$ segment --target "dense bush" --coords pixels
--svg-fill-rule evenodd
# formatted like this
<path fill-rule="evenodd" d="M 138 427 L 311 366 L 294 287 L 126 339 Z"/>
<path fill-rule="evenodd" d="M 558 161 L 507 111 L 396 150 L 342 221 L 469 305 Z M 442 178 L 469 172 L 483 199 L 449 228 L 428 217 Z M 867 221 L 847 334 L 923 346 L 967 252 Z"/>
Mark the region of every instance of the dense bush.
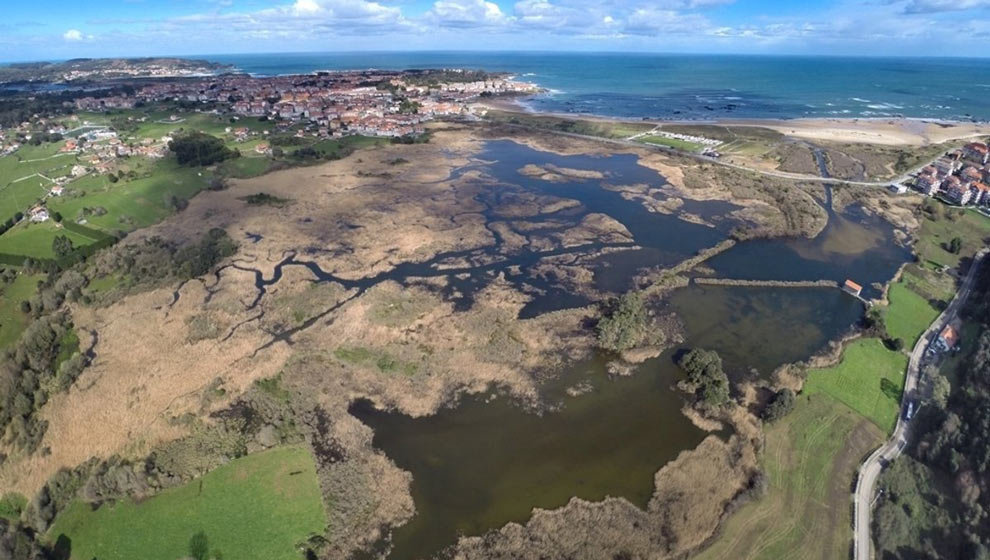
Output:
<path fill-rule="evenodd" d="M 787 415 L 793 409 L 795 401 L 795 394 L 790 388 L 783 388 L 772 396 L 762 414 L 762 418 L 768 422 L 773 422 Z"/>
<path fill-rule="evenodd" d="M 47 560 L 55 558 L 39 541 L 35 532 L 14 521 L 0 518 L 0 559 L 9 560 Z"/>
<path fill-rule="evenodd" d="M 67 336 L 72 326 L 67 313 L 62 312 L 43 316 L 31 322 L 16 344 L 6 352 L 0 365 L 0 431 L 4 432 L 7 443 L 30 452 L 36 449 L 47 428 L 47 423 L 37 417 L 37 412 L 54 392 L 68 388 L 86 365 L 86 361 L 71 344 L 78 344 L 74 336 Z M 59 363 L 57 357 L 68 353 L 70 357 Z"/>
<path fill-rule="evenodd" d="M 694 394 L 699 401 L 709 406 L 719 406 L 726 403 L 729 397 L 729 384 L 727 375 L 723 372 L 721 359 L 717 352 L 696 348 L 684 353 L 678 360 L 678 364 L 687 374 L 688 378 L 683 387 Z"/>
<path fill-rule="evenodd" d="M 116 247 L 114 250 L 99 255 L 94 264 L 96 276 L 125 276 L 131 287 L 148 287 L 166 284 L 178 280 L 183 280 L 206 274 L 221 260 L 234 254 L 238 247 L 222 228 L 213 228 L 197 242 L 183 246 L 156 236 L 146 239 L 144 243 Z"/>
<path fill-rule="evenodd" d="M 603 315 L 596 328 L 597 339 L 599 347 L 613 351 L 623 351 L 634 347 L 644 339 L 648 325 L 647 313 L 643 296 L 636 292 L 630 292 L 617 299 L 613 299 L 606 303 Z"/>
<path fill-rule="evenodd" d="M 178 164 L 186 166 L 208 166 L 238 156 L 237 152 L 226 147 L 222 140 L 211 135 L 199 132 L 190 132 L 175 137 L 169 145 L 169 150 L 175 154 Z"/>

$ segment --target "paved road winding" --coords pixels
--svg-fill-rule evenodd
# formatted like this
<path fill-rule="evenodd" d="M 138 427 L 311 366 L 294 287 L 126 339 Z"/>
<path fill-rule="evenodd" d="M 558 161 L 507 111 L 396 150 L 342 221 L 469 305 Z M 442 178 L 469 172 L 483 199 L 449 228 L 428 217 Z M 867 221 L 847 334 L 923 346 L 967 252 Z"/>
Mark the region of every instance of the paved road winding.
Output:
<path fill-rule="evenodd" d="M 931 340 L 939 333 L 944 326 L 955 317 L 970 293 L 975 275 L 988 251 L 984 249 L 977 254 L 963 283 L 948 307 L 940 314 L 919 339 L 911 353 L 905 380 L 901 409 L 894 432 L 886 443 L 871 454 L 860 468 L 857 480 L 854 497 L 854 560 L 870 560 L 872 556 L 871 519 L 877 479 L 884 465 L 899 456 L 907 442 L 911 422 L 905 420 L 903 412 L 909 400 L 916 397 L 922 357 Z"/>

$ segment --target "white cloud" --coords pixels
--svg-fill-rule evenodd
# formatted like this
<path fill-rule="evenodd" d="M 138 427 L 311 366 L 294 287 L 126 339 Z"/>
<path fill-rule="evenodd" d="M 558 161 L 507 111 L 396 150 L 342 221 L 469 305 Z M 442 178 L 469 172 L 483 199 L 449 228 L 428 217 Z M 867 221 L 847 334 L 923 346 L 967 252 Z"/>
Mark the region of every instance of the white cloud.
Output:
<path fill-rule="evenodd" d="M 959 11 L 980 8 L 985 8 L 990 7 L 990 0 L 910 0 L 904 7 L 904 13 L 911 14 L 934 13 L 952 11 Z"/>
<path fill-rule="evenodd" d="M 305 15 L 318 13 L 321 9 L 320 5 L 314 0 L 297 0 L 293 6 L 293 10 L 296 14 Z"/>
<path fill-rule="evenodd" d="M 427 12 L 426 17 L 442 27 L 450 27 L 461 28 L 500 25 L 506 23 L 507 19 L 497 4 L 484 0 L 439 0 L 434 3 L 432 8 Z"/>
<path fill-rule="evenodd" d="M 649 7 L 637 9 L 630 14 L 626 20 L 624 29 L 626 33 L 643 35 L 680 34 L 694 33 L 699 34 L 706 33 L 711 27 L 709 21 L 702 15 L 695 13 L 687 13 L 674 10 L 662 10 Z"/>
<path fill-rule="evenodd" d="M 84 39 L 83 35 L 80 30 L 74 29 L 69 29 L 62 36 L 64 40 L 69 41 L 80 41 Z"/>

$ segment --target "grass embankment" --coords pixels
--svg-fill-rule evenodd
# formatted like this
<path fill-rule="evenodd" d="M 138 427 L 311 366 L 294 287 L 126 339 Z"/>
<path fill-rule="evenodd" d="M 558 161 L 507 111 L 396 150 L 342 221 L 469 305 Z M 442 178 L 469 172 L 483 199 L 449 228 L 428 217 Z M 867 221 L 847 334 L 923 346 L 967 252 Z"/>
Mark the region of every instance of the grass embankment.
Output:
<path fill-rule="evenodd" d="M 879 429 L 850 408 L 824 394 L 800 395 L 793 413 L 766 429 L 766 444 L 762 465 L 768 479 L 768 490 L 765 496 L 744 506 L 728 519 L 718 540 L 696 558 L 707 560 L 767 559 L 815 559 L 830 560 L 847 556 L 851 539 L 849 496 L 850 483 L 861 459 L 881 442 L 883 437 Z"/>
<path fill-rule="evenodd" d="M 71 558 L 81 560 L 112 560 L 116 559 L 173 560 L 190 556 L 190 539 L 199 532 L 205 533 L 212 556 L 234 559 L 299 560 L 296 545 L 314 534 L 322 534 L 327 523 L 313 461 L 307 447 L 289 446 L 251 455 L 231 462 L 186 485 L 167 490 L 138 504 L 128 500 L 94 510 L 87 504 L 78 501 L 71 504 L 57 519 L 47 536 L 54 542 L 63 535 L 71 541 Z"/>

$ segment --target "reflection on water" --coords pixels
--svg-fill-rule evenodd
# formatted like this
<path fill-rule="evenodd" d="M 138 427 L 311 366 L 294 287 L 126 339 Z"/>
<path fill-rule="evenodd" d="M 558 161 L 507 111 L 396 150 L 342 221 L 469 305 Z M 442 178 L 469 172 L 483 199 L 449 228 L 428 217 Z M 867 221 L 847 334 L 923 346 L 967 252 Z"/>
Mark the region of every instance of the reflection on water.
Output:
<path fill-rule="evenodd" d="M 598 501 L 608 495 L 622 496 L 643 508 L 653 491 L 653 474 L 681 451 L 695 447 L 705 435 L 681 414 L 682 398 L 672 387 L 681 377 L 670 351 L 643 364 L 636 375 L 608 380 L 603 356 L 568 368 L 548 393 L 555 403 L 560 396 L 559 384 L 591 383 L 592 392 L 576 397 L 563 396 L 562 409 L 538 416 L 500 398 L 487 404 L 484 397 L 472 397 L 431 417 L 413 419 L 405 415 L 375 411 L 368 403 L 357 403 L 351 412 L 375 430 L 374 445 L 395 461 L 398 466 L 413 473 L 412 493 L 417 509 L 416 517 L 394 532 L 394 559 L 420 558 L 454 542 L 458 534 L 477 535 L 511 521 L 525 522 L 533 507 L 552 508 L 564 505 L 572 495 Z M 680 290 L 672 303 L 687 318 L 688 346 L 702 346 L 719 351 L 733 375 L 754 366 L 765 372 L 816 352 L 860 318 L 862 304 L 836 289 L 818 288 L 780 290 L 705 286 Z"/>
<path fill-rule="evenodd" d="M 803 360 L 820 349 L 825 343 L 851 327 L 862 315 L 863 303 L 838 289 L 711 286 L 692 285 L 671 294 L 670 301 L 684 323 L 690 345 L 716 350 L 722 358 L 727 372 L 735 379 L 754 370 L 765 376 L 782 364 Z"/>
<path fill-rule="evenodd" d="M 534 507 L 560 507 L 573 496 L 599 501 L 608 495 L 623 496 L 644 507 L 652 491 L 653 473 L 682 450 L 695 447 L 705 435 L 680 414 L 681 400 L 668 386 L 676 382 L 678 373 L 668 357 L 645 365 L 652 373 L 609 382 L 601 358 L 572 367 L 565 375 L 571 380 L 591 383 L 593 392 L 579 397 L 564 397 L 563 409 L 540 416 L 523 410 L 503 397 L 487 404 L 482 397 L 469 397 L 456 408 L 443 410 L 434 416 L 414 420 L 404 415 L 381 413 L 359 403 L 352 412 L 375 430 L 374 445 L 382 450 L 402 468 L 413 473 L 412 493 L 417 509 L 416 517 L 395 532 L 393 559 L 420 558 L 454 542 L 458 534 L 477 535 L 511 521 L 525 521 Z"/>
<path fill-rule="evenodd" d="M 715 275 L 720 277 L 761 280 L 834 280 L 839 282 L 850 278 L 864 287 L 863 294 L 866 298 L 879 297 L 879 292 L 870 285 L 875 282 L 884 283 L 890 280 L 898 267 L 911 258 L 910 250 L 897 244 L 893 227 L 881 218 L 867 214 L 853 206 L 842 214 L 831 214 L 829 223 L 820 235 L 814 238 L 756 240 L 740 244 L 728 251 L 712 258 L 706 264 L 715 270 Z"/>

